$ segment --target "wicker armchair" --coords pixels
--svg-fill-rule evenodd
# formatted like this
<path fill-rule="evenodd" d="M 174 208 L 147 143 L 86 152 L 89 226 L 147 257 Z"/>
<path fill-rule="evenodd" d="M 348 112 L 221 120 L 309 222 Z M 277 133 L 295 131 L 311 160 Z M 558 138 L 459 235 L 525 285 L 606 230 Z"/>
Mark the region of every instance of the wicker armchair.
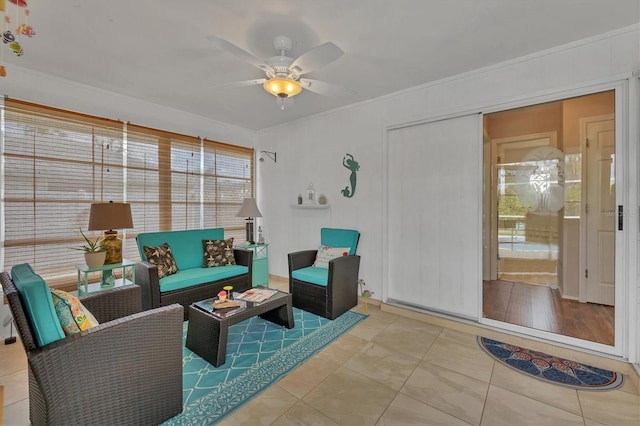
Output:
<path fill-rule="evenodd" d="M 28 367 L 30 420 L 33 425 L 99 425 L 157 424 L 182 412 L 182 345 L 183 307 L 174 305 L 142 312 L 139 286 L 119 288 L 94 294 L 81 298 L 82 304 L 101 322 L 98 326 L 39 347 L 19 292 L 8 274 L 2 271 L 0 280 L 27 355 Z"/>
<path fill-rule="evenodd" d="M 289 291 L 292 295 L 292 305 L 298 308 L 332 320 L 357 305 L 358 301 L 358 280 L 360 257 L 355 254 L 360 235 L 358 231 L 342 229 L 321 228 L 321 242 L 322 246 L 349 248 L 349 255 L 338 257 L 328 262 L 328 268 L 319 268 L 313 266 L 318 250 L 305 250 L 288 254 L 289 274 Z"/>

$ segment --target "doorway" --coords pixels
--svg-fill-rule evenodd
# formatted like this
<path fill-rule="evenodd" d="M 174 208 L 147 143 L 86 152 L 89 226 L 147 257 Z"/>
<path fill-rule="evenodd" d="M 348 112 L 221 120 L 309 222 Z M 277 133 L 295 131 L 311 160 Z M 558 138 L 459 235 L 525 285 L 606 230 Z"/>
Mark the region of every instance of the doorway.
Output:
<path fill-rule="evenodd" d="M 484 118 L 484 184 L 483 317 L 495 320 L 613 346 L 615 342 L 614 322 L 615 266 L 615 91 L 604 92 L 488 114 Z"/>

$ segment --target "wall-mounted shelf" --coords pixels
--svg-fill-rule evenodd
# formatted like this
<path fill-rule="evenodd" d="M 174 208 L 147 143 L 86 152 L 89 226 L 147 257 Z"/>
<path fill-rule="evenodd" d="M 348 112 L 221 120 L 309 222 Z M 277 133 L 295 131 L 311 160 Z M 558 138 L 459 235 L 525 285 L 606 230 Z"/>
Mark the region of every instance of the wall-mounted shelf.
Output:
<path fill-rule="evenodd" d="M 291 208 L 304 209 L 326 209 L 330 207 L 330 204 L 290 204 Z"/>

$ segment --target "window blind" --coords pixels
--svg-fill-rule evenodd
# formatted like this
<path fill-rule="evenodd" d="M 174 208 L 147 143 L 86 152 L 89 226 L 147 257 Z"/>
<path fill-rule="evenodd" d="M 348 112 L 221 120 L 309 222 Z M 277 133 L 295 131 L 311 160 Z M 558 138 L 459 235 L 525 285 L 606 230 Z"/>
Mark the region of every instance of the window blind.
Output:
<path fill-rule="evenodd" d="M 207 227 L 225 227 L 225 236 L 244 240 L 244 218 L 235 217 L 244 197 L 253 197 L 254 161 L 253 150 L 209 140 L 23 102 L 7 98 L 4 103 L 2 156 L 4 161 L 1 224 L 4 237 L 0 249 L 1 269 L 8 271 L 15 264 L 28 263 L 53 286 L 70 286 L 76 282 L 76 265 L 84 263 L 82 252 L 69 250 L 83 244 L 79 228 L 92 238 L 100 234 L 86 231 L 91 202 L 124 201 L 131 203 L 134 229 L 118 230 L 123 242 L 123 257 L 132 260 L 140 260 L 134 238 L 140 232 Z"/>

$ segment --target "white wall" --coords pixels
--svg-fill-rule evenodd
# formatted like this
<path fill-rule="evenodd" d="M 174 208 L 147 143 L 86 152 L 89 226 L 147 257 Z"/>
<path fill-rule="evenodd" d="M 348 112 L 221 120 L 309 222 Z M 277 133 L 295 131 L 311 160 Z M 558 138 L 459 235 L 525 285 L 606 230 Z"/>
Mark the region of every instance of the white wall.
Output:
<path fill-rule="evenodd" d="M 561 97 L 598 84 L 628 78 L 640 68 L 640 29 L 637 25 L 624 29 L 448 79 L 369 102 L 338 110 L 260 132 L 258 148 L 278 152 L 277 164 L 265 162 L 258 167 L 259 199 L 265 236 L 270 245 L 270 274 L 287 276 L 287 253 L 299 249 L 316 247 L 318 224 L 356 228 L 362 232 L 358 253 L 362 256 L 360 274 L 374 294 L 373 298 L 380 299 L 383 292 L 382 268 L 387 250 L 383 246 L 384 218 L 383 191 L 383 169 L 386 159 L 383 150 L 386 128 L 404 123 L 469 112 L 491 112 L 520 103 L 524 105 Z M 320 220 L 303 217 L 289 206 L 310 181 L 327 195 L 332 205 L 329 213 Z M 351 153 L 360 163 L 356 196 L 350 199 L 343 198 L 339 192 L 348 182 L 348 172 L 341 164 L 344 153 Z M 626 201 L 632 206 L 637 206 L 637 157 L 628 160 Z M 637 333 L 635 312 L 637 308 L 638 275 L 634 263 L 629 263 L 631 328 Z M 637 136 L 638 111 L 635 107 L 623 133 Z M 633 224 L 630 250 L 634 260 L 638 241 L 637 228 Z M 638 90 L 629 90 L 628 102 L 638 102 Z M 457 166 L 453 164 L 442 164 L 443 169 Z M 637 144 L 637 139 L 628 144 Z M 636 341 L 630 337 L 631 345 Z"/>

